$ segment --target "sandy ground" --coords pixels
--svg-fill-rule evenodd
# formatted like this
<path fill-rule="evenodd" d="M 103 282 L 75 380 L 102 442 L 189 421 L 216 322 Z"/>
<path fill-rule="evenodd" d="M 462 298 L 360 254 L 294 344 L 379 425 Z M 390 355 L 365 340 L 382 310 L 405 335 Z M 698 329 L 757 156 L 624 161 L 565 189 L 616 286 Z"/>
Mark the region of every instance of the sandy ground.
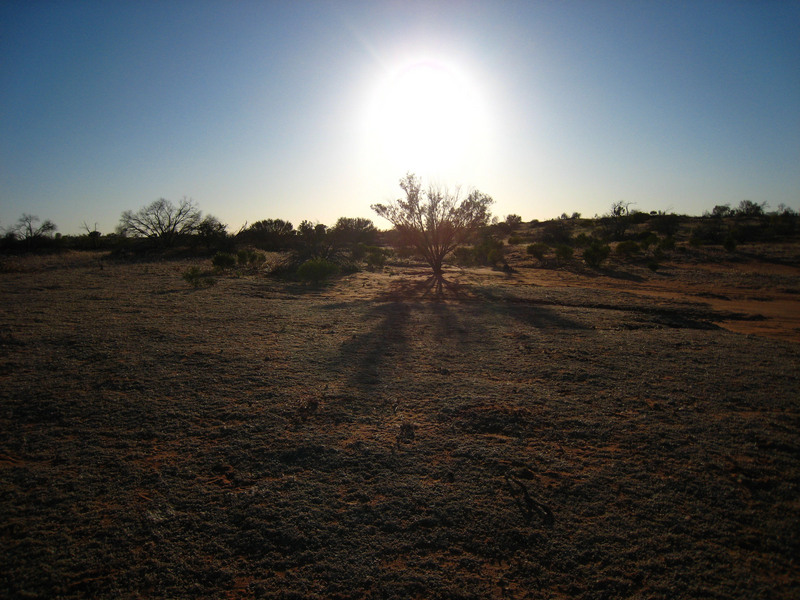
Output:
<path fill-rule="evenodd" d="M 800 460 L 800 409 L 798 405 L 797 270 L 792 265 L 677 261 L 654 273 L 632 265 L 599 272 L 541 269 L 521 261 L 510 275 L 486 269 L 449 271 L 449 295 L 439 303 L 425 294 L 425 271 L 414 266 L 391 266 L 383 273 L 356 272 L 319 290 L 257 276 L 222 276 L 212 288 L 193 290 L 180 277 L 193 261 L 129 264 L 109 262 L 89 253 L 9 261 L 0 279 L 0 539 L 0 590 L 9 598 L 795 598 L 800 588 Z"/>

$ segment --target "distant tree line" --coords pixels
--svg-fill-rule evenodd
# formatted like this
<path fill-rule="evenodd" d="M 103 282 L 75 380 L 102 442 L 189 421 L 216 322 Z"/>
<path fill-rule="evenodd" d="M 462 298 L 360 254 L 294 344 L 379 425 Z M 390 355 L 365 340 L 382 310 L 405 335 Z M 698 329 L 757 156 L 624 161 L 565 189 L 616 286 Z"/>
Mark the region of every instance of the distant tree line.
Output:
<path fill-rule="evenodd" d="M 654 264 L 675 247 L 675 237 L 682 225 L 689 228 L 691 245 L 718 244 L 731 251 L 741 243 L 787 239 L 800 234 L 800 218 L 795 210 L 782 205 L 770 212 L 766 204 L 744 199 L 738 206 L 718 205 L 700 217 L 681 216 L 667 211 L 641 212 L 628 202 L 614 202 L 607 213 L 587 219 L 576 212 L 543 222 L 524 223 L 519 214 L 490 219 L 491 197 L 476 191 L 461 197 L 458 189 L 423 188 L 419 179 L 410 173 L 400 182 L 405 197 L 391 203 L 373 205 L 374 211 L 393 225 L 390 231 L 379 231 L 370 219 L 341 217 L 331 226 L 304 220 L 296 228 L 291 222 L 276 218 L 261 219 L 233 233 L 214 215 L 204 215 L 193 200 L 185 197 L 176 203 L 162 198 L 135 210 L 125 210 L 114 233 L 104 234 L 84 223 L 82 235 L 60 235 L 54 222 L 26 213 L 12 226 L 1 230 L 0 252 L 11 253 L 73 249 L 110 251 L 116 257 L 203 255 L 228 255 L 237 264 L 237 253 L 243 248 L 288 254 L 285 270 L 294 272 L 310 260 L 319 272 L 334 268 L 346 271 L 365 261 L 370 268 L 383 266 L 391 249 L 401 258 L 417 257 L 430 265 L 437 287 L 441 289 L 443 263 L 465 266 L 488 266 L 507 270 L 506 253 L 516 245 L 527 244 L 527 254 L 544 264 L 563 264 L 577 253 L 589 267 L 596 268 L 614 252 L 620 256 L 640 258 Z M 252 254 L 248 254 L 243 263 L 252 264 Z"/>

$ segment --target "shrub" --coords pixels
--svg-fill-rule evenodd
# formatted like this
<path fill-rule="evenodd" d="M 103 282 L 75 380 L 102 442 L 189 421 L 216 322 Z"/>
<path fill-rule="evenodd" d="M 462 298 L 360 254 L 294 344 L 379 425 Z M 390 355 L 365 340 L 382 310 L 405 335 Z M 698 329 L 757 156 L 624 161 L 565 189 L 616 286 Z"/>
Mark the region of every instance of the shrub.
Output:
<path fill-rule="evenodd" d="M 522 243 L 522 238 L 518 236 L 513 236 L 508 239 L 508 244 L 511 245 L 517 245 Z"/>
<path fill-rule="evenodd" d="M 580 233 L 573 239 L 573 243 L 575 246 L 583 248 L 587 246 L 591 243 L 591 238 L 585 233 Z"/>
<path fill-rule="evenodd" d="M 215 284 L 216 280 L 204 273 L 196 266 L 192 266 L 182 274 L 182 278 L 194 288 L 209 287 Z"/>
<path fill-rule="evenodd" d="M 654 272 L 658 270 L 660 267 L 660 265 L 657 260 L 653 259 L 652 259 L 648 261 L 647 265 L 650 270 Z"/>
<path fill-rule="evenodd" d="M 658 248 L 663 251 L 671 251 L 675 249 L 675 241 L 673 237 L 669 236 L 659 241 Z"/>
<path fill-rule="evenodd" d="M 548 245 L 543 243 L 534 243 L 527 246 L 527 254 L 534 256 L 537 260 L 542 260 L 544 256 L 549 249 Z"/>
<path fill-rule="evenodd" d="M 598 268 L 603 261 L 608 258 L 610 251 L 610 247 L 598 240 L 593 240 L 591 244 L 584 250 L 583 257 L 585 264 L 591 268 Z"/>
<path fill-rule="evenodd" d="M 616 248 L 616 253 L 621 256 L 629 257 L 636 254 L 640 251 L 640 247 L 638 243 L 632 240 L 628 240 L 619 243 Z"/>
<path fill-rule="evenodd" d="M 326 259 L 320 258 L 314 258 L 306 261 L 299 266 L 297 270 L 297 275 L 299 279 L 310 282 L 316 286 L 324 280 L 337 274 L 340 270 L 338 265 Z"/>
<path fill-rule="evenodd" d="M 658 243 L 659 239 L 657 235 L 651 231 L 645 231 L 639 235 L 641 247 L 646 250 L 650 248 L 649 247 Z"/>
<path fill-rule="evenodd" d="M 561 219 L 547 222 L 541 232 L 541 238 L 543 242 L 553 245 L 563 244 L 564 245 L 569 244 L 571 239 L 571 225 L 565 220 Z"/>
<path fill-rule="evenodd" d="M 234 267 L 238 257 L 228 253 L 222 253 L 220 252 L 215 255 L 212 260 L 212 265 L 219 270 L 223 270 Z"/>
<path fill-rule="evenodd" d="M 737 247 L 737 243 L 735 239 L 732 235 L 728 235 L 725 239 L 723 243 L 724 248 L 727 252 L 731 253 L 735 251 Z"/>
<path fill-rule="evenodd" d="M 573 248 L 565 244 L 559 244 L 555 250 L 556 257 L 560 260 L 568 260 L 572 258 L 574 253 Z"/>
<path fill-rule="evenodd" d="M 385 250 L 382 248 L 374 246 L 368 246 L 366 249 L 366 261 L 368 270 L 372 271 L 380 269 L 385 266 L 389 251 Z"/>
<path fill-rule="evenodd" d="M 256 268 L 262 265 L 266 260 L 266 256 L 264 253 L 247 249 L 240 249 L 237 254 L 237 259 L 239 266 L 244 267 L 250 266 Z"/>
<path fill-rule="evenodd" d="M 485 235 L 479 244 L 477 244 L 473 247 L 474 261 L 478 264 L 493 266 L 504 260 L 504 246 L 503 242 L 495 238 L 491 235 Z"/>
<path fill-rule="evenodd" d="M 454 250 L 451 257 L 454 264 L 465 267 L 475 265 L 475 256 L 472 248 L 461 246 Z"/>
<path fill-rule="evenodd" d="M 661 214 L 652 219 L 651 224 L 652 229 L 661 234 L 667 236 L 674 236 L 678 231 L 680 227 L 680 216 L 673 214 Z"/>

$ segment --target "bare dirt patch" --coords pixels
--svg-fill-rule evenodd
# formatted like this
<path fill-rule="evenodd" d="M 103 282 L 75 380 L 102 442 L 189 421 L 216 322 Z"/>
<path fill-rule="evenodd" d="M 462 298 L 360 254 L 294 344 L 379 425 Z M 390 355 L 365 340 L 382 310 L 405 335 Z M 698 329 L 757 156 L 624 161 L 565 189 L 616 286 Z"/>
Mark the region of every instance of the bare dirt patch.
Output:
<path fill-rule="evenodd" d="M 440 303 L 424 296 L 425 271 L 401 266 L 385 273 L 357 273 L 318 290 L 257 277 L 224 277 L 211 289 L 191 290 L 180 278 L 191 262 L 113 264 L 86 253 L 8 264 L 0 282 L 0 513 L 2 517 L 0 587 L 7 597 L 452 598 L 793 598 L 799 586 L 800 411 L 797 398 L 800 345 L 780 333 L 783 311 L 750 313 L 748 306 L 792 304 L 798 278 L 791 272 L 703 270 L 688 264 L 668 265 L 660 272 L 569 273 L 519 267 L 510 275 L 487 270 L 451 271 L 452 291 Z M 737 334 L 719 325 L 772 324 L 770 336 Z"/>

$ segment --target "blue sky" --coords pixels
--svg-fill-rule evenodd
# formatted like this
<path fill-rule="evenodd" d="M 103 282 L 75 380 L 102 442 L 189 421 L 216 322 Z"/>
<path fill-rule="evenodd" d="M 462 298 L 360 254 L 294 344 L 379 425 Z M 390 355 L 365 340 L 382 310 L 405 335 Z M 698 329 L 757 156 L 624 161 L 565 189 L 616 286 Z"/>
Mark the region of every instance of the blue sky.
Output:
<path fill-rule="evenodd" d="M 400 196 L 398 180 L 410 169 L 437 183 L 477 188 L 495 198 L 494 214 L 546 219 L 564 213 L 601 214 L 620 199 L 641 210 L 669 210 L 690 215 L 745 199 L 800 209 L 800 1 L 564 2 L 97 2 L 6 1 L 0 5 L 0 228 L 11 226 L 23 212 L 54 220 L 62 233 L 79 233 L 83 222 L 109 233 L 123 212 L 164 197 L 176 201 L 187 195 L 234 230 L 265 217 L 333 224 L 339 216 L 365 216 L 386 228 L 368 206 Z"/>

